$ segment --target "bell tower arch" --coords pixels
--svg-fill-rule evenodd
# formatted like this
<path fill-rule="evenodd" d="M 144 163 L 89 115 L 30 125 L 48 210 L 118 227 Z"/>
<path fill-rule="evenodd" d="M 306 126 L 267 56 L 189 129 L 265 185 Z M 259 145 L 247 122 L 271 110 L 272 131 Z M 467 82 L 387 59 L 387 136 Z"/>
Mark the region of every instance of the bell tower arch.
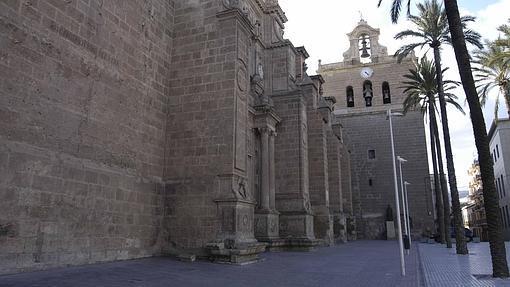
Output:
<path fill-rule="evenodd" d="M 352 32 L 347 34 L 350 44 L 349 49 L 343 54 L 344 62 L 348 62 L 354 65 L 362 63 L 369 63 L 367 62 L 377 63 L 379 59 L 388 55 L 387 48 L 379 43 L 380 30 L 370 27 L 364 19 L 361 19 Z"/>

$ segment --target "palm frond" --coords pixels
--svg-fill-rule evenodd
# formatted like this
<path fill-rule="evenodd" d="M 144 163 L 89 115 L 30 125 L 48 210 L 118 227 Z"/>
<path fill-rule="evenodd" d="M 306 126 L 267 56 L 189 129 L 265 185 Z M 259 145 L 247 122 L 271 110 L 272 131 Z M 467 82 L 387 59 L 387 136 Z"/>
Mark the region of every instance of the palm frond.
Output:
<path fill-rule="evenodd" d="M 420 42 L 418 43 L 414 43 L 405 45 L 401 47 L 395 52 L 394 57 L 397 57 L 397 60 L 399 63 L 403 61 L 402 60 L 408 56 L 413 52 L 415 48 L 422 48 L 428 43 L 424 42 Z"/>
<path fill-rule="evenodd" d="M 394 0 L 392 4 L 391 11 L 391 19 L 394 24 L 396 24 L 398 21 L 400 14 L 401 7 L 402 1 L 400 0 Z"/>

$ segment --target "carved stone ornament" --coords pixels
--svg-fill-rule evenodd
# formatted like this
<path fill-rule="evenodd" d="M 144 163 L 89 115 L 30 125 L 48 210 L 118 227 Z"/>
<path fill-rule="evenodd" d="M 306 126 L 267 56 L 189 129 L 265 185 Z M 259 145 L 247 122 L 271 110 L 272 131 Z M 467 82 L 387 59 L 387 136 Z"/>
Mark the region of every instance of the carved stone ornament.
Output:
<path fill-rule="evenodd" d="M 234 8 L 238 8 L 238 9 L 244 4 L 244 0 L 223 0 L 223 3 L 226 8 L 230 9 Z"/>
<path fill-rule="evenodd" d="M 262 63 L 258 63 L 257 68 L 257 73 L 260 77 L 262 79 L 264 78 L 264 74 L 263 67 Z"/>
<path fill-rule="evenodd" d="M 237 182 L 237 187 L 234 187 L 232 191 L 236 197 L 237 198 L 243 199 L 247 199 L 248 198 L 248 194 L 246 188 L 246 183 L 244 179 L 245 178 L 238 177 Z"/>
<path fill-rule="evenodd" d="M 310 212 L 311 212 L 311 204 L 308 196 L 305 196 L 303 204 L 304 206 L 305 211 Z"/>
<path fill-rule="evenodd" d="M 276 19 L 275 19 L 273 23 L 273 42 L 279 42 L 284 40 L 284 31 Z"/>
<path fill-rule="evenodd" d="M 223 0 L 223 4 L 225 8 L 230 9 L 238 9 L 243 15 L 247 17 L 248 20 L 252 26 L 257 27 L 257 23 L 260 23 L 260 20 L 256 17 L 254 12 L 250 7 L 246 0 Z"/>
<path fill-rule="evenodd" d="M 247 90 L 247 74 L 245 69 L 244 68 L 240 68 L 237 73 L 237 82 L 239 90 L 243 92 Z"/>

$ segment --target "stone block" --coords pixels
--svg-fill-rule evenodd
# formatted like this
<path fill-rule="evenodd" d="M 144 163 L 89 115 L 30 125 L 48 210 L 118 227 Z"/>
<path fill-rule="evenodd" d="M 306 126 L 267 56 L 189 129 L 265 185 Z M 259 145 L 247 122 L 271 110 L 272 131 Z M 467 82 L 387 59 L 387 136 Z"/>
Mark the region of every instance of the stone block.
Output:
<path fill-rule="evenodd" d="M 271 212 L 262 212 L 256 211 L 255 216 L 255 236 L 258 241 L 267 242 L 265 241 L 277 239 L 279 238 L 279 214 Z"/>

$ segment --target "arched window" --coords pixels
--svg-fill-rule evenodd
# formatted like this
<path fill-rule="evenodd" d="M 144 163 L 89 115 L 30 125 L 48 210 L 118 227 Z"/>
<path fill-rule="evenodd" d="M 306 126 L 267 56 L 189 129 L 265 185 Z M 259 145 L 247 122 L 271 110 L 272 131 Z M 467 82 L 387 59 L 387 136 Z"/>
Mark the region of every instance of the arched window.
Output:
<path fill-rule="evenodd" d="M 373 91 L 372 86 L 372 82 L 368 80 L 366 80 L 363 84 L 363 95 L 367 107 L 371 107 L 372 105 Z"/>
<path fill-rule="evenodd" d="M 354 107 L 354 95 L 353 88 L 352 86 L 348 86 L 346 89 L 346 97 L 347 107 Z"/>
<path fill-rule="evenodd" d="M 390 87 L 388 82 L 384 82 L 383 81 L 382 86 L 383 104 L 390 104 L 391 102 L 391 94 Z"/>

